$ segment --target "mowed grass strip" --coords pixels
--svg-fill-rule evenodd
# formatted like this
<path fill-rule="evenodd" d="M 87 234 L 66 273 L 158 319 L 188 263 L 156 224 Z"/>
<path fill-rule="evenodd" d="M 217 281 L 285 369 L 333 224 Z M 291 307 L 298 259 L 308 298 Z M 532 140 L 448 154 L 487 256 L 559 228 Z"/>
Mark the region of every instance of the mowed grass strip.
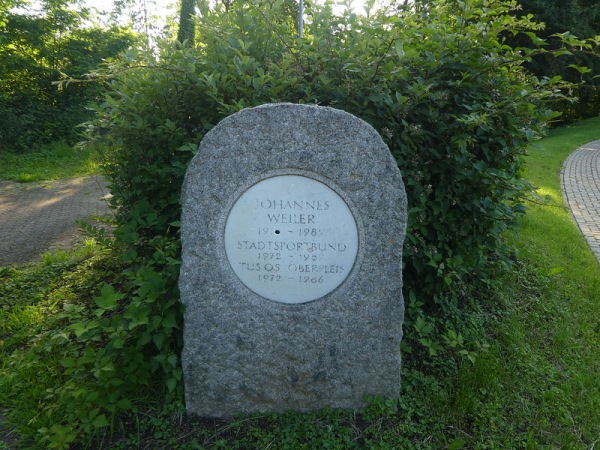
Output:
<path fill-rule="evenodd" d="M 600 437 L 600 265 L 576 225 L 562 197 L 560 174 L 564 162 L 571 153 L 584 144 L 600 139 L 600 118 L 595 118 L 551 131 L 547 137 L 529 148 L 526 177 L 536 186 L 539 195 L 548 197 L 550 204 L 546 206 L 532 203 L 517 235 L 510 240 L 529 267 L 504 279 L 504 294 L 513 298 L 508 313 L 497 329 L 501 338 L 496 344 L 496 352 L 504 355 L 505 395 L 516 395 L 520 399 L 519 408 L 511 413 L 512 419 L 537 430 L 530 438 L 535 442 L 562 448 L 594 448 Z"/>

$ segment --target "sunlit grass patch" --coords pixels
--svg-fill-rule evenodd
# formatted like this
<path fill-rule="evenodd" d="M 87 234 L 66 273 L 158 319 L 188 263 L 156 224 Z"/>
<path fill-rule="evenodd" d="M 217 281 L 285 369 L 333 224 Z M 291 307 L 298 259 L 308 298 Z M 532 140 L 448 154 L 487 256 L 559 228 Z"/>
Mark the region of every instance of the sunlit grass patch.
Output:
<path fill-rule="evenodd" d="M 39 306 L 29 305 L 24 306 L 15 306 L 10 310 L 0 309 L 0 333 L 6 333 L 23 326 L 34 327 L 42 322 L 46 316 L 45 312 L 45 308 Z"/>
<path fill-rule="evenodd" d="M 71 249 L 61 249 L 44 252 L 42 255 L 42 261 L 44 265 L 50 265 L 60 263 L 64 264 L 67 263 L 74 263 L 74 262 L 86 259 L 94 255 L 100 248 L 98 242 L 93 238 L 84 238 L 82 245 Z"/>
<path fill-rule="evenodd" d="M 552 186 L 560 192 L 560 173 L 563 163 L 571 152 L 579 147 L 590 142 L 600 139 L 600 116 L 563 127 L 551 131 L 548 136 L 530 146 L 526 161 L 527 167 L 526 178 L 537 187 L 547 187 Z"/>
<path fill-rule="evenodd" d="M 32 182 L 53 180 L 65 178 L 71 178 L 98 174 L 100 170 L 99 163 L 100 159 L 97 149 L 91 148 L 75 148 L 63 143 L 53 143 L 25 153 L 0 152 L 0 180 L 20 182 Z"/>
<path fill-rule="evenodd" d="M 513 387 L 520 391 L 523 398 L 534 400 L 529 408 L 518 409 L 513 412 L 515 419 L 537 423 L 536 442 L 546 443 L 559 448 L 582 448 L 584 442 L 593 447 L 600 434 L 600 385 L 598 381 L 600 354 L 600 329 L 598 319 L 600 315 L 600 265 L 580 232 L 563 200 L 560 182 L 560 173 L 564 160 L 580 146 L 600 138 L 600 117 L 552 131 L 549 136 L 529 149 L 527 178 L 537 186 L 539 195 L 553 198 L 549 205 L 530 205 L 518 234 L 509 239 L 530 267 L 523 273 L 515 273 L 506 277 L 503 295 L 508 295 L 506 323 L 500 325 L 502 339 L 497 351 L 518 350 L 513 356 L 505 359 L 508 368 L 517 378 Z M 537 292 L 528 291 L 524 288 L 534 282 Z"/>

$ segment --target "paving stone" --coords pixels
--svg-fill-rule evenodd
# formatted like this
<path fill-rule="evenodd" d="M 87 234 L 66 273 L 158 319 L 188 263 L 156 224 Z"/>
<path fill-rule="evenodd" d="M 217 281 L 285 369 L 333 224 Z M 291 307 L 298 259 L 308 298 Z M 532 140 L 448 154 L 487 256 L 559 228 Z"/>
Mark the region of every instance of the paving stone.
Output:
<path fill-rule="evenodd" d="M 561 182 L 564 199 L 571 212 L 574 219 L 600 263 L 600 139 L 580 147 L 565 160 L 561 174 Z"/>
<path fill-rule="evenodd" d="M 90 177 L 37 183 L 17 183 L 4 181 L 0 182 L 0 265 L 21 264 L 39 260 L 42 252 L 71 247 L 81 240 L 81 234 L 76 223 L 78 219 L 87 220 L 94 216 L 107 214 L 109 210 L 107 199 L 109 195 L 105 180 L 101 177 Z"/>

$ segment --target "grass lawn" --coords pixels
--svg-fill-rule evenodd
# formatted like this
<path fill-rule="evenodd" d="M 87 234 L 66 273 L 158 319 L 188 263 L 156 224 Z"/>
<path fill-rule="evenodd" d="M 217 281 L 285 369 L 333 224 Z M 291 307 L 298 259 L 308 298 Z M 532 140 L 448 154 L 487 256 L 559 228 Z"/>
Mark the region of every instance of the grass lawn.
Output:
<path fill-rule="evenodd" d="M 20 154 L 7 151 L 0 151 L 0 180 L 20 182 L 29 182 L 44 181 L 84 176 L 95 175 L 99 173 L 99 157 L 97 151 L 93 148 L 79 149 L 60 143 L 54 143 Z"/>
<path fill-rule="evenodd" d="M 497 291 L 506 304 L 497 325 L 490 330 L 494 335 L 492 352 L 499 364 L 502 402 L 510 411 L 510 422 L 528 430 L 528 441 L 547 448 L 594 448 L 600 437 L 600 266 L 580 233 L 563 201 L 560 185 L 560 173 L 563 162 L 571 152 L 583 144 L 600 139 L 600 117 L 555 130 L 531 148 L 527 161 L 527 178 L 537 187 L 539 194 L 550 198 L 551 206 L 530 205 L 518 234 L 508 240 L 519 252 L 523 262 L 521 269 L 502 279 L 503 287 Z"/>
<path fill-rule="evenodd" d="M 401 394 L 398 403 L 376 399 L 360 414 L 342 411 L 251 415 L 228 420 L 207 420 L 185 417 L 180 399 L 165 406 L 150 385 L 138 390 L 124 414 L 105 415 L 93 410 L 74 412 L 57 401 L 67 383 L 77 394 L 94 400 L 94 388 L 67 374 L 97 348 L 102 347 L 102 341 L 71 355 L 74 341 L 102 318 L 93 309 L 104 281 L 117 279 L 120 270 L 110 253 L 91 248 L 70 258 L 48 256 L 42 264 L 0 268 L 0 408 L 9 420 L 7 425 L 20 436 L 23 448 L 67 448 L 71 445 L 94 448 L 245 449 L 422 449 L 594 449 L 600 444 L 600 267 L 563 204 L 559 177 L 562 161 L 580 145 L 600 138 L 600 117 L 555 130 L 529 150 L 527 175 L 542 195 L 551 197 L 551 206 L 531 205 L 518 233 L 507 235 L 506 241 L 519 257 L 509 271 L 500 272 L 492 286 L 476 288 L 462 299 L 461 308 L 447 312 L 443 320 L 425 317 L 422 324 L 414 320 L 414 301 L 407 299 Z M 96 423 L 97 434 L 89 438 L 77 433 L 63 418 L 78 415 L 80 423 Z M 1 440 L 9 431 L 0 431 L 0 450 L 8 447 Z M 67 340 L 68 330 L 76 332 Z M 435 326 L 427 329 L 429 319 Z"/>

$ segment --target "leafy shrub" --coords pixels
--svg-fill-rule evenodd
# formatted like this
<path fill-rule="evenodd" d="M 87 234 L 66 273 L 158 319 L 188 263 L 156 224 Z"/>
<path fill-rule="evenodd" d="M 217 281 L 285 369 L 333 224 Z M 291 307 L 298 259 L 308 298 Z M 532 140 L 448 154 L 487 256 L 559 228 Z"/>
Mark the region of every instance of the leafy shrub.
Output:
<path fill-rule="evenodd" d="M 513 49 L 502 44 L 502 34 L 535 28 L 534 23 L 509 16 L 514 2 L 470 0 L 465 2 L 443 1 L 391 16 L 379 13 L 367 18 L 348 13 L 337 18 L 327 8 L 315 9 L 308 25 L 307 38 L 298 41 L 277 18 L 277 5 L 239 4 L 236 11 L 214 12 L 204 19 L 200 41 L 195 49 L 164 47 L 159 58 L 131 51 L 127 60 L 112 68 L 111 92 L 104 103 L 96 107 L 99 114 L 94 125 L 99 134 L 110 139 L 114 150 L 107 155 L 108 174 L 120 213 L 117 237 L 130 256 L 144 261 L 155 253 L 156 244 L 170 238 L 176 247 L 180 189 L 185 169 L 203 135 L 221 119 L 240 109 L 270 102 L 316 103 L 346 110 L 366 120 L 382 134 L 399 164 L 407 187 L 410 207 L 409 230 L 405 251 L 407 288 L 430 300 L 475 277 L 486 278 L 489 261 L 499 257 L 499 237 L 524 211 L 521 201 L 527 188 L 521 176 L 525 144 L 537 136 L 555 114 L 541 106 L 558 80 L 540 81 L 528 76 L 521 67 L 526 49 Z"/>

